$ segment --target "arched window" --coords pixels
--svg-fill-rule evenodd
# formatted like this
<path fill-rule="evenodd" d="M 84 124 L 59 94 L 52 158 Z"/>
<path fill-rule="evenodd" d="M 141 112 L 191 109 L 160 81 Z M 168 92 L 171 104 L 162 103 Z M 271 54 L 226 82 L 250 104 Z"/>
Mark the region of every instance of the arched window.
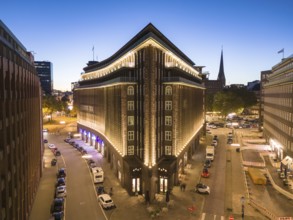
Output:
<path fill-rule="evenodd" d="M 134 95 L 134 87 L 132 86 L 128 86 L 127 91 L 127 95 Z"/>
<path fill-rule="evenodd" d="M 165 90 L 165 95 L 172 95 L 172 87 L 171 86 L 167 86 Z"/>

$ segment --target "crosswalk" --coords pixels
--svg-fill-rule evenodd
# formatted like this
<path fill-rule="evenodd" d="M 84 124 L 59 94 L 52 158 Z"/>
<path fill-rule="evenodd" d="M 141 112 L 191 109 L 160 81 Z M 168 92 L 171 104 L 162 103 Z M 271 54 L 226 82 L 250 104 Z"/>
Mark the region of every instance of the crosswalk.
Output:
<path fill-rule="evenodd" d="M 200 220 L 225 220 L 225 216 L 223 216 L 212 214 L 206 213 L 202 213 Z"/>

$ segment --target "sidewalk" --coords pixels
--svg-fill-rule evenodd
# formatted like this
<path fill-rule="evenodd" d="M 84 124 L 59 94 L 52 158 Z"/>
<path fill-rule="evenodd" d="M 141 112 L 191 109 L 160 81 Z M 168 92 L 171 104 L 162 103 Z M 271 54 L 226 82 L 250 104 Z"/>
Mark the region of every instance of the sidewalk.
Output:
<path fill-rule="evenodd" d="M 55 158 L 55 157 L 50 149 L 46 146 L 45 145 L 44 154 L 44 163 L 43 174 L 40 181 L 35 200 L 34 201 L 31 213 L 29 219 L 32 220 L 46 220 L 50 219 L 51 216 L 50 211 L 51 205 L 54 197 L 55 189 L 56 176 L 57 170 L 57 165 L 55 166 L 51 166 L 51 159 Z"/>
<path fill-rule="evenodd" d="M 201 195 L 195 192 L 194 188 L 199 178 L 200 170 L 203 164 L 196 163 L 194 159 L 189 161 L 190 166 L 184 170 L 186 175 L 184 181 L 186 183 L 186 187 L 185 191 L 181 191 L 179 186 L 174 187 L 170 195 L 170 201 L 168 205 L 165 201 L 166 197 L 165 195 L 157 195 L 157 200 L 154 200 L 150 205 L 146 205 L 144 197 L 140 195 L 136 196 L 130 196 L 124 188 L 120 184 L 117 178 L 113 173 L 108 162 L 92 147 L 87 146 L 87 150 L 93 157 L 92 159 L 100 166 L 102 167 L 105 173 L 105 177 L 104 186 L 106 190 L 112 187 L 113 189 L 113 193 L 112 198 L 116 206 L 108 220 L 130 220 L 138 220 L 151 219 L 153 214 L 158 211 L 160 211 L 160 220 L 166 220 L 170 219 L 175 220 L 179 220 L 200 219 L 201 210 L 202 208 L 205 195 Z M 187 209 L 195 206 L 195 210 L 192 215 Z"/>

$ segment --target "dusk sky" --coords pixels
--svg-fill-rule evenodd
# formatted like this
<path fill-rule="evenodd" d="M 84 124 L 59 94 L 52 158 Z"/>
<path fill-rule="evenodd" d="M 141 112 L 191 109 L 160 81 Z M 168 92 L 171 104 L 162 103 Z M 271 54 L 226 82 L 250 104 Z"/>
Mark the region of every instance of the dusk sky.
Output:
<path fill-rule="evenodd" d="M 111 0 L 78 0 L 74 1 L 64 0 L 52 0 L 48 1 L 40 0 L 10 0 L 0 2 L 1 7 L 0 18 L 4 23 L 20 41 L 26 47 L 27 51 L 34 51 L 35 61 L 49 61 L 53 63 L 54 89 L 65 90 L 71 90 L 71 83 L 79 80 L 84 67 L 89 60 L 93 60 L 93 45 L 94 49 L 94 59 L 100 61 L 109 57 L 125 44 L 150 22 L 197 65 L 206 67 L 202 70 L 210 72 L 210 79 L 216 79 L 219 71 L 221 49 L 223 46 L 224 62 L 224 67 L 226 78 L 226 84 L 241 84 L 260 79 L 260 71 L 268 70 L 281 61 L 283 54 L 277 52 L 284 48 L 284 57 L 290 56 L 293 52 L 293 0 L 150 0 L 146 1 L 132 0 L 117 1 Z"/>

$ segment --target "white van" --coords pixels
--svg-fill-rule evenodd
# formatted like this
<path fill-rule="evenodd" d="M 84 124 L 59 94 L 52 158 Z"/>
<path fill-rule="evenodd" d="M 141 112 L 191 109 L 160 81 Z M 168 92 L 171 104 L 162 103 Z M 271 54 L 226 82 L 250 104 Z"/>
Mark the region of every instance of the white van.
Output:
<path fill-rule="evenodd" d="M 104 173 L 102 168 L 100 167 L 95 167 L 91 168 L 94 184 L 95 183 L 102 183 L 104 180 Z"/>

